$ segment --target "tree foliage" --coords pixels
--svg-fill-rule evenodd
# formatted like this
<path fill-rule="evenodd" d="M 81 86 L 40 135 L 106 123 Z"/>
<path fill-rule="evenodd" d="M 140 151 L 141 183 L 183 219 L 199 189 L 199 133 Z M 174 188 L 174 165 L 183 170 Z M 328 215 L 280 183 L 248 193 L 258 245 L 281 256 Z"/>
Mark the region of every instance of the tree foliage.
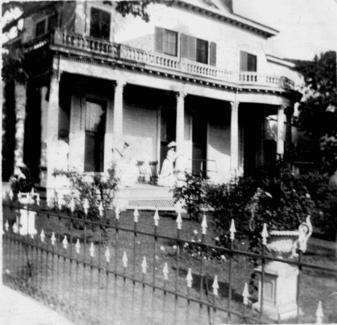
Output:
<path fill-rule="evenodd" d="M 305 90 L 305 98 L 300 107 L 300 114 L 298 120 L 298 126 L 303 131 L 315 142 L 319 153 L 317 160 L 323 170 L 331 174 L 337 169 L 337 98 L 336 75 L 336 52 L 330 51 L 314 57 L 314 60 L 309 62 L 298 62 L 298 71 L 303 74 L 306 87 Z"/>

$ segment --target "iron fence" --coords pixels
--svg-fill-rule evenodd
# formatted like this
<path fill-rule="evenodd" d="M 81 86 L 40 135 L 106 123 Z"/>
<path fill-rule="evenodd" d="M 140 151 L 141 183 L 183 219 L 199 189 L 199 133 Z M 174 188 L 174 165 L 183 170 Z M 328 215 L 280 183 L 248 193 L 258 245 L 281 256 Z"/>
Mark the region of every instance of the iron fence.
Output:
<path fill-rule="evenodd" d="M 176 220 L 160 217 L 157 210 L 152 216 L 147 212 L 140 213 L 136 210 L 132 213 L 121 215 L 119 211 L 106 210 L 100 205 L 96 218 L 89 218 L 87 201 L 81 208 L 73 203 L 67 208 L 61 205 L 52 209 L 35 203 L 23 205 L 9 201 L 4 204 L 4 280 L 10 285 L 29 294 L 67 315 L 78 324 L 160 324 L 192 324 L 267 323 L 284 322 L 280 315 L 276 318 L 267 312 L 272 304 L 264 295 L 276 297 L 276 289 L 268 265 L 275 262 L 291 266 L 298 271 L 295 294 L 296 314 L 286 320 L 301 322 L 337 322 L 337 309 L 329 305 L 331 299 L 324 296 L 326 288 L 337 288 L 337 269 L 332 266 L 309 263 L 302 251 L 298 249 L 298 258 L 292 259 L 271 256 L 266 247 L 268 233 L 265 228 L 261 236 L 262 245 L 261 252 L 255 253 L 244 249 L 235 235 L 236 231 L 233 221 L 228 233 L 229 247 L 221 247 L 213 244 L 205 215 L 198 230 L 190 221 L 183 220 L 178 212 Z M 315 294 L 309 294 L 311 288 Z"/>

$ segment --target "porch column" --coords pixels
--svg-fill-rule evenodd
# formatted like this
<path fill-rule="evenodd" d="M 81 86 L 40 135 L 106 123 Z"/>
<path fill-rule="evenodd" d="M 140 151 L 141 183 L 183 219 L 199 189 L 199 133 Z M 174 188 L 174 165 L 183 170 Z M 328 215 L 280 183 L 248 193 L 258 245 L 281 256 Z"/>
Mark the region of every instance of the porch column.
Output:
<path fill-rule="evenodd" d="M 47 178 L 46 182 L 47 194 L 47 200 L 52 198 L 54 194 L 55 177 L 52 176 L 53 170 L 57 168 L 57 152 L 56 148 L 58 139 L 59 119 L 59 85 L 60 77 L 55 70 L 51 76 L 50 80 L 49 95 L 48 107 L 47 120 L 47 132 L 46 130 L 47 137 L 46 141 L 47 145 Z"/>
<path fill-rule="evenodd" d="M 231 170 L 232 176 L 236 176 L 237 174 L 239 159 L 239 132 L 238 119 L 239 103 L 235 101 L 231 102 L 230 101 L 231 107 L 231 116 L 230 137 L 230 154 Z"/>
<path fill-rule="evenodd" d="M 178 173 L 178 178 L 180 179 L 184 171 L 185 167 L 183 163 L 184 143 L 184 136 L 185 114 L 185 109 L 184 111 L 185 99 L 186 93 L 182 92 L 179 92 L 175 95 L 177 95 L 176 119 L 176 152 L 177 156 L 176 165 L 176 169 Z"/>
<path fill-rule="evenodd" d="M 126 82 L 121 80 L 117 80 L 116 83 L 114 97 L 113 118 L 113 135 L 114 139 L 113 140 L 114 144 L 120 143 L 122 141 L 123 133 L 123 95 L 124 87 L 126 84 Z"/>
<path fill-rule="evenodd" d="M 279 106 L 278 108 L 277 121 L 277 158 L 279 159 L 283 157 L 284 153 L 284 141 L 285 121 L 285 109 L 283 106 Z"/>
<path fill-rule="evenodd" d="M 24 143 L 25 129 L 26 107 L 26 84 L 22 84 L 15 81 L 15 110 L 16 118 L 15 129 L 16 127 L 15 136 L 15 140 L 14 163 L 14 168 L 20 163 L 22 163 L 24 159 Z"/>

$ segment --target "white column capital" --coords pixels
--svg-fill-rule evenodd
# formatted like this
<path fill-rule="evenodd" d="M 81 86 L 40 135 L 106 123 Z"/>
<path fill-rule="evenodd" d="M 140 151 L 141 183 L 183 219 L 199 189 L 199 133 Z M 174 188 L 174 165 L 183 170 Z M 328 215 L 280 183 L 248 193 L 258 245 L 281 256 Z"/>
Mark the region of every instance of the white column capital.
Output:
<path fill-rule="evenodd" d="M 125 85 L 128 83 L 124 80 L 118 79 L 116 81 L 115 87 L 123 90 Z"/>
<path fill-rule="evenodd" d="M 230 105 L 232 110 L 234 109 L 238 109 L 239 103 L 238 101 L 230 101 Z"/>
<path fill-rule="evenodd" d="M 179 91 L 175 93 L 178 100 L 181 99 L 179 100 L 184 100 L 187 95 L 187 93 L 183 91 Z"/>

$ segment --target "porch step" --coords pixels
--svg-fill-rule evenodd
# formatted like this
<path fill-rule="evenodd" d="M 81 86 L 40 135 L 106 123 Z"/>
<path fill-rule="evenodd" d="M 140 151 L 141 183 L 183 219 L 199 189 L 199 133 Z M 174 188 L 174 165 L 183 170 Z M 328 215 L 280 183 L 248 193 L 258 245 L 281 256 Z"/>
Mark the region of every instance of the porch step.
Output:
<path fill-rule="evenodd" d="M 129 209 L 133 210 L 137 208 L 139 210 L 149 210 L 168 211 L 176 211 L 175 207 L 174 200 L 162 199 L 136 200 L 132 200 L 132 199 L 128 201 L 127 209 Z"/>
<path fill-rule="evenodd" d="M 137 184 L 132 187 L 121 189 L 118 193 L 118 199 L 122 209 L 131 209 L 148 210 L 171 211 L 175 211 L 175 206 L 173 197 L 173 193 L 171 189 L 167 187 L 163 187 L 147 184 Z"/>

